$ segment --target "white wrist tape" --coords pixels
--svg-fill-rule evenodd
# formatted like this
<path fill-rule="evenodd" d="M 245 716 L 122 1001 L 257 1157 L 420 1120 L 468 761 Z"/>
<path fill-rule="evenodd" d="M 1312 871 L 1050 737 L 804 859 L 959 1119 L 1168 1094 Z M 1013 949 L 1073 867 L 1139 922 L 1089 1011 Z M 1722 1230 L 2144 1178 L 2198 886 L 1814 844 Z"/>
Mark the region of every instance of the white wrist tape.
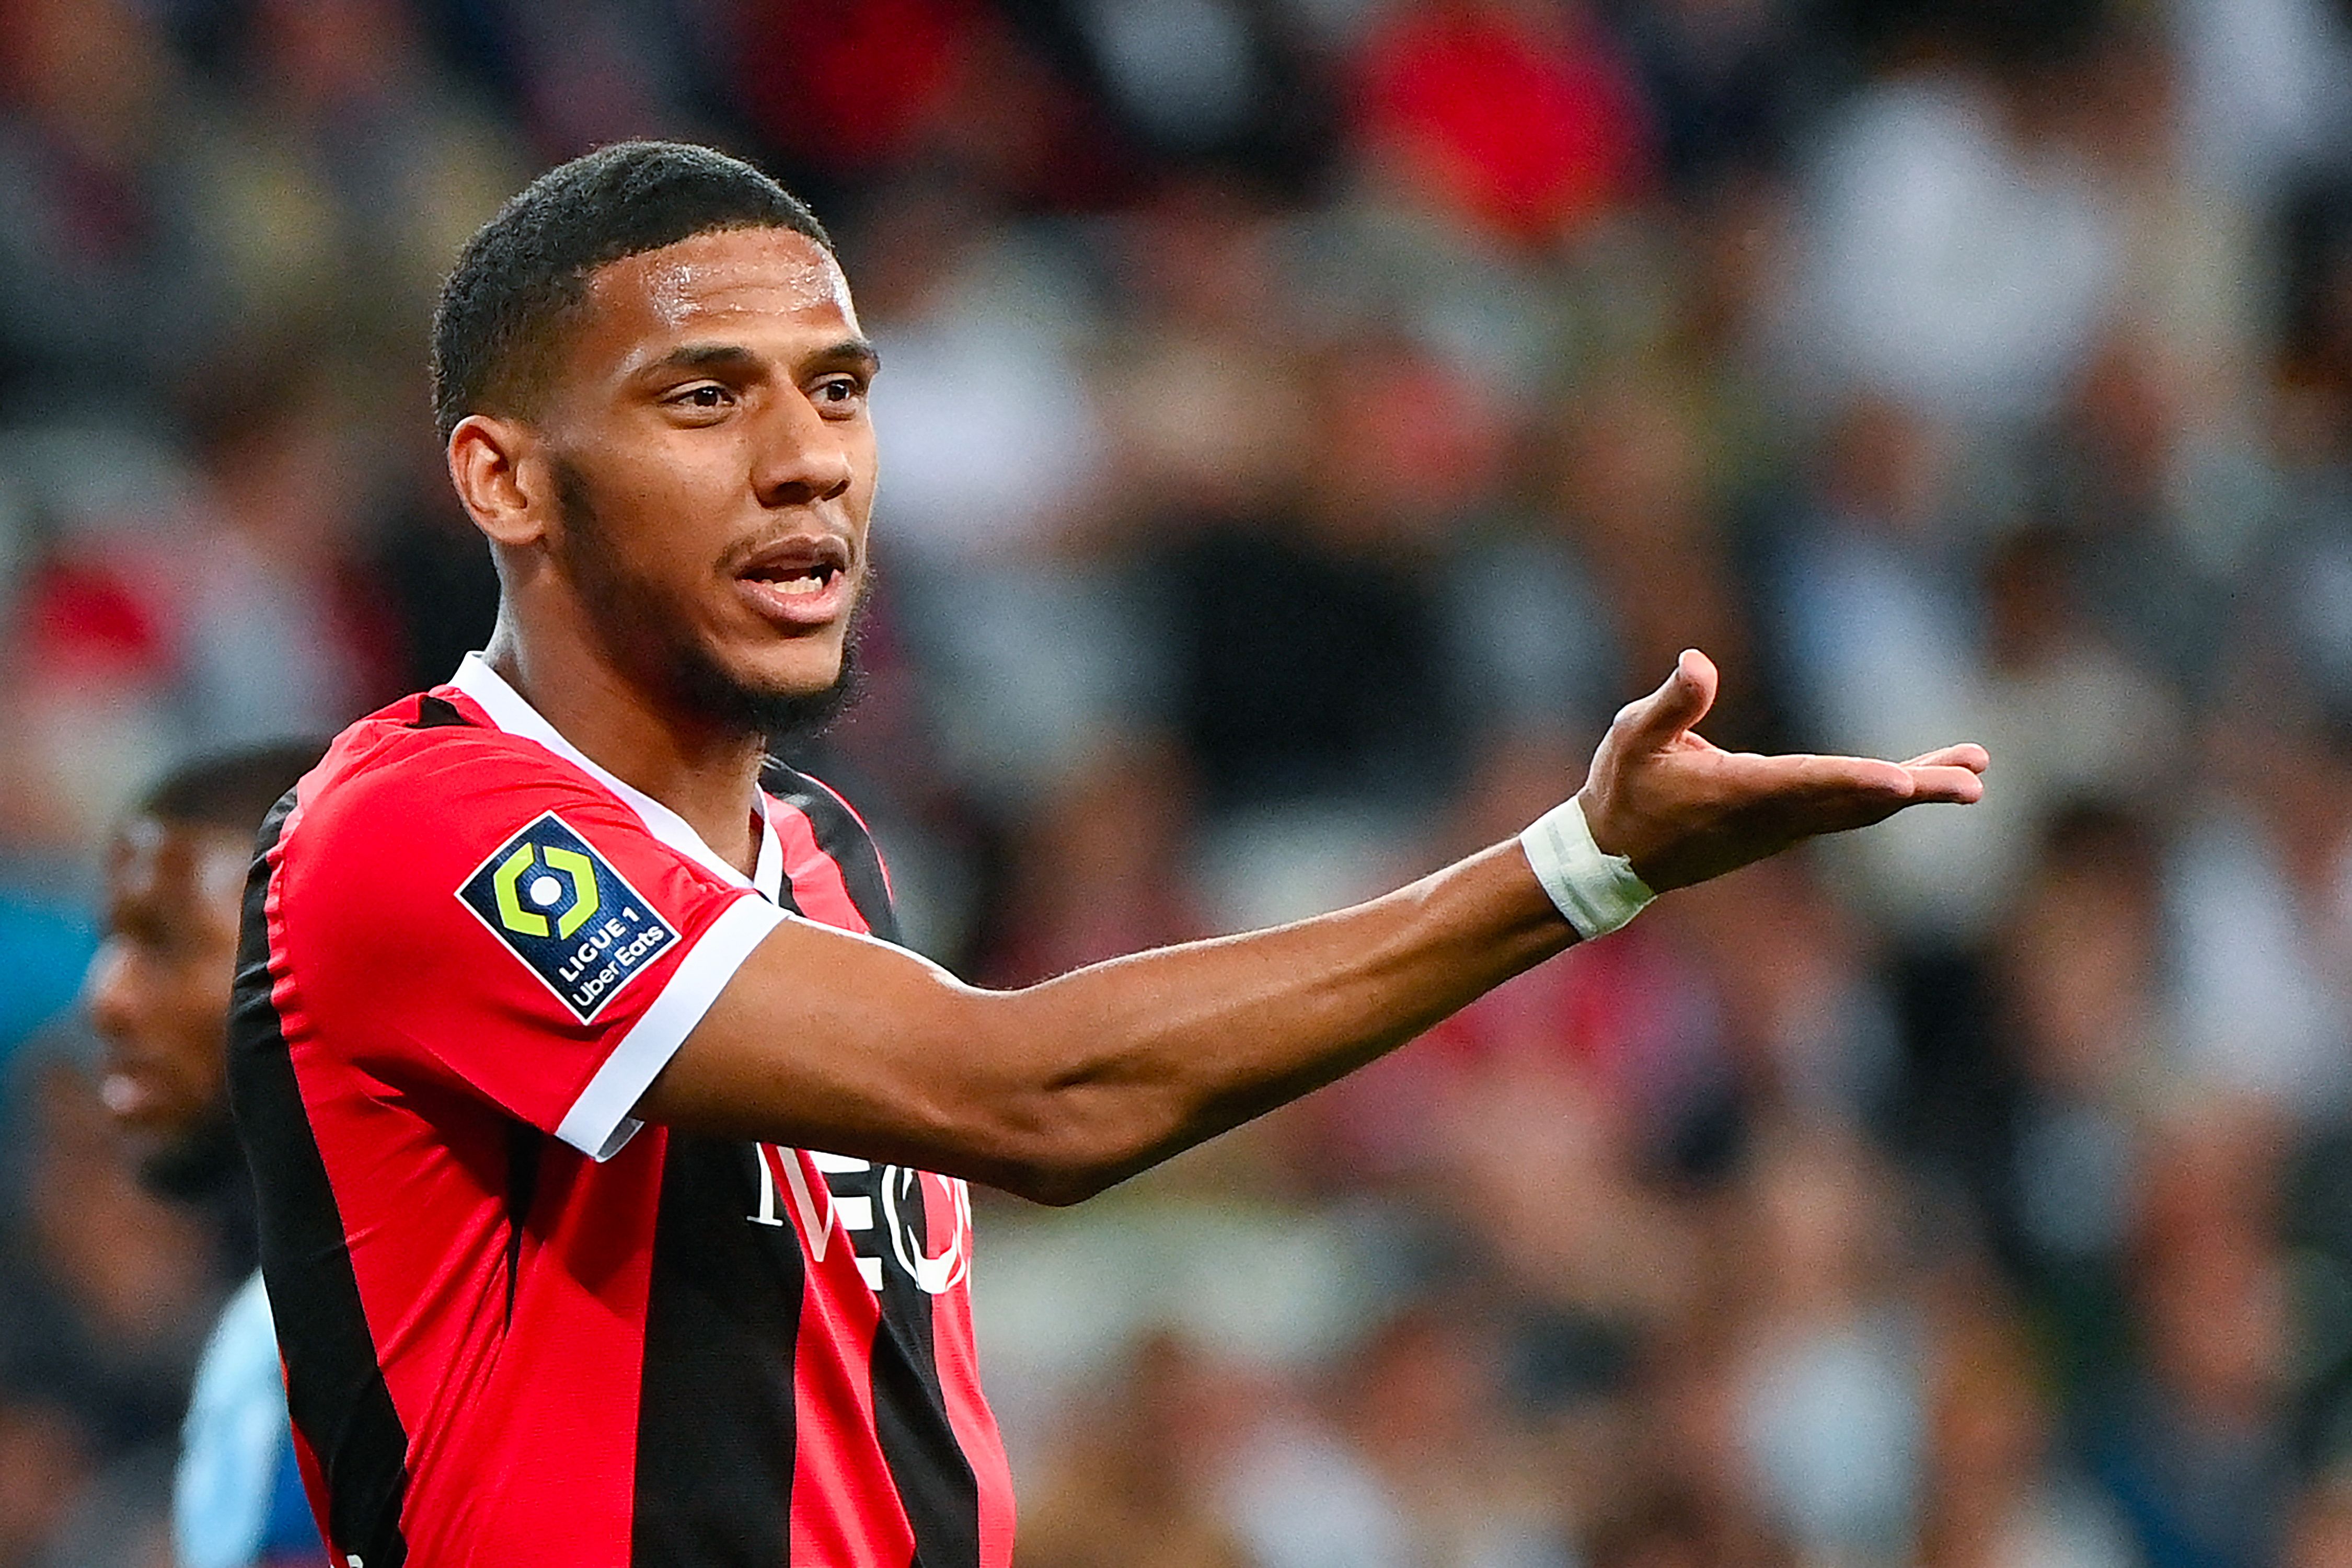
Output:
<path fill-rule="evenodd" d="M 1552 901 L 1583 938 L 1589 940 L 1619 930 L 1643 910 L 1656 895 L 1634 872 L 1629 858 L 1602 851 L 1596 844 L 1579 800 L 1573 797 L 1542 816 L 1522 834 L 1519 841 L 1530 865 Z"/>

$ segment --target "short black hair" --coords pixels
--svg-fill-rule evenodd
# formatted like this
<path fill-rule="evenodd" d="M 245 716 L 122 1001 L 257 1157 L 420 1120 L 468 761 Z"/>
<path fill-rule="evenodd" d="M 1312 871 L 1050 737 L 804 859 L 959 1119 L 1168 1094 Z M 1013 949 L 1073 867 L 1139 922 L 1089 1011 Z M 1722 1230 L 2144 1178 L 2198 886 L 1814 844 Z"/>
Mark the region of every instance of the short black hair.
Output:
<path fill-rule="evenodd" d="M 551 348 L 582 299 L 587 275 L 606 264 L 709 232 L 759 227 L 789 228 L 832 252 L 832 240 L 809 208 L 770 176 L 745 162 L 705 146 L 636 140 L 606 146 L 546 172 L 505 204 L 467 242 L 443 287 L 435 317 L 432 373 L 436 423 L 443 442 L 470 412 L 525 412 L 549 367 Z"/>
<path fill-rule="evenodd" d="M 253 836 L 271 809 L 320 758 L 328 743 L 324 740 L 289 739 L 195 756 L 173 766 L 136 800 L 131 815 L 173 826 L 226 830 Z"/>

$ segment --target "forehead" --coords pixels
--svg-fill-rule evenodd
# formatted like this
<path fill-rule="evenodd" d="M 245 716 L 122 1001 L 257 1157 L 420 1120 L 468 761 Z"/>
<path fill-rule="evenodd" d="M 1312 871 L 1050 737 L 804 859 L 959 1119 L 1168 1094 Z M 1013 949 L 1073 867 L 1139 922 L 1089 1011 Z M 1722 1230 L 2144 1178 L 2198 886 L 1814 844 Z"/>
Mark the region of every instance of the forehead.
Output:
<path fill-rule="evenodd" d="M 589 359 L 635 361 L 688 340 L 753 341 L 769 336 L 824 338 L 825 346 L 857 331 L 846 281 L 833 256 L 814 241 L 788 228 L 762 227 L 706 233 L 609 263 L 589 275 L 584 290 L 587 306 L 577 345 Z"/>
<path fill-rule="evenodd" d="M 167 822 L 140 816 L 124 825 L 111 839 L 107 858 L 107 892 L 113 901 L 150 903 L 182 908 L 208 903 L 235 910 L 240 898 L 252 847 L 243 835 L 229 829 Z"/>

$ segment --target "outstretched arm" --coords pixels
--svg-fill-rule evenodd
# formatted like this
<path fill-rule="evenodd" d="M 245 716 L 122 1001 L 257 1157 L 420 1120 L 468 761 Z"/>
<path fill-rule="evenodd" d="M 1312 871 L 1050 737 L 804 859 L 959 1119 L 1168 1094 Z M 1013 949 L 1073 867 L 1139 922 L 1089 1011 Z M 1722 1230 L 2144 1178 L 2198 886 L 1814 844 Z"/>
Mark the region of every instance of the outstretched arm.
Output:
<path fill-rule="evenodd" d="M 793 921 L 764 939 L 643 1098 L 636 1113 L 648 1121 L 858 1155 L 970 1177 L 1046 1202 L 1073 1202 L 1360 1066 L 1577 939 L 1516 842 L 1493 847 L 1382 898 L 1288 926 L 1115 959 L 1018 992 L 982 992 L 898 947 Z M 1702 655 L 1686 652 L 1664 687 L 1617 714 L 1579 797 L 1594 842 L 1659 891 L 1704 879 L 1817 835 L 1871 824 L 1915 804 L 1975 801 L 1987 759 L 1979 747 L 1957 745 L 1902 764 L 1864 759 L 1725 753 L 1693 732 L 1715 697 L 1717 671 Z"/>

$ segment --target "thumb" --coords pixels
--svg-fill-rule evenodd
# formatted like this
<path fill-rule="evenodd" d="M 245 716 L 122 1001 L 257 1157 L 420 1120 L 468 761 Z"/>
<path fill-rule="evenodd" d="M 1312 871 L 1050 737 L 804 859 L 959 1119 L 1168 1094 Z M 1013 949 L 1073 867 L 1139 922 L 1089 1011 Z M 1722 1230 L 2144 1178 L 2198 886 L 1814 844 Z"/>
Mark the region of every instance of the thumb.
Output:
<path fill-rule="evenodd" d="M 1683 650 L 1674 671 L 1658 689 L 1622 710 L 1618 719 L 1626 742 L 1643 751 L 1655 751 L 1672 744 L 1701 721 L 1711 707 L 1717 694 L 1719 672 L 1707 656 L 1695 648 Z"/>

